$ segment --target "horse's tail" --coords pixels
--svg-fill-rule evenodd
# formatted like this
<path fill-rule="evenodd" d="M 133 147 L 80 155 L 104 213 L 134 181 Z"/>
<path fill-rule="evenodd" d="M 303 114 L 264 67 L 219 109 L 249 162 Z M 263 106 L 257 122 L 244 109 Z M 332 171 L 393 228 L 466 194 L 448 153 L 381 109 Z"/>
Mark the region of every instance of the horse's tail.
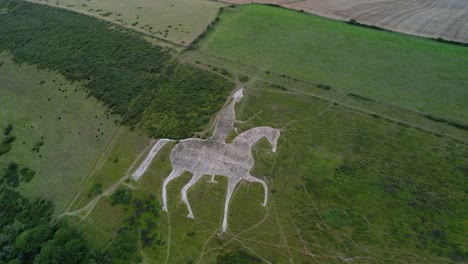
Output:
<path fill-rule="evenodd" d="M 138 181 L 139 178 L 144 174 L 154 158 L 159 152 L 163 146 L 167 144 L 169 142 L 175 140 L 167 139 L 160 139 L 160 140 L 156 142 L 144 160 L 135 172 L 131 175 L 131 179 L 135 180 L 133 181 Z"/>

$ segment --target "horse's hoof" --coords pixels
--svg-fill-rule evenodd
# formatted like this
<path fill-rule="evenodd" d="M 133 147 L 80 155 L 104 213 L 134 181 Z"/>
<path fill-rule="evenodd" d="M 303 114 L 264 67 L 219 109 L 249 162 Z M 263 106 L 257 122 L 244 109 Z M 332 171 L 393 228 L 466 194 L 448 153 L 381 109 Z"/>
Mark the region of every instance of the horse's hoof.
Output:
<path fill-rule="evenodd" d="M 162 211 L 168 212 L 167 211 L 167 210 L 166 206 L 163 206 Z"/>
<path fill-rule="evenodd" d="M 193 214 L 188 214 L 187 217 L 191 219 L 195 219 L 194 218 Z"/>

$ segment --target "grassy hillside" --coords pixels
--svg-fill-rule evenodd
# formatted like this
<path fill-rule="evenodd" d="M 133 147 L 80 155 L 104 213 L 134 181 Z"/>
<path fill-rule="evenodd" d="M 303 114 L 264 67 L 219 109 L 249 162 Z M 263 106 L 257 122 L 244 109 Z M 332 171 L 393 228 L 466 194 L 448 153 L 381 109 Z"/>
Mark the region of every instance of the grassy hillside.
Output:
<path fill-rule="evenodd" d="M 408 263 L 431 263 L 462 262 L 466 257 L 467 242 L 464 230 L 464 216 L 468 210 L 466 203 L 466 177 L 468 148 L 466 144 L 355 111 L 299 93 L 279 90 L 264 83 L 251 83 L 242 102 L 237 109 L 239 120 L 250 120 L 237 125 L 241 131 L 255 126 L 266 125 L 283 129 L 277 155 L 272 154 L 268 143 L 260 141 L 253 150 L 256 161 L 254 175 L 267 178 L 271 197 L 266 208 L 260 206 L 263 194 L 261 184 L 242 183 L 236 190 L 231 204 L 228 233 L 220 234 L 223 204 L 227 185 L 225 177 L 217 177 L 218 184 L 209 183 L 208 176 L 191 188 L 188 195 L 196 218 L 192 221 L 186 217 L 187 211 L 184 204 L 180 202 L 180 189 L 191 179 L 188 173 L 168 185 L 169 214 L 162 212 L 152 219 L 155 224 L 153 231 L 159 234 L 160 241 L 139 251 L 140 257 L 149 262 L 188 262 L 213 263 L 222 256 L 240 257 L 243 248 L 251 258 L 278 263 L 293 261 L 299 263 L 315 262 L 336 263 L 351 259 L 358 263 L 383 263 L 393 260 Z M 91 238 L 97 231 L 107 238 L 114 237 L 122 226 L 128 226 L 135 212 L 131 205 L 111 206 L 109 198 L 105 198 L 79 226 Z M 157 157 L 146 174 L 135 185 L 131 193 L 134 198 L 145 199 L 153 195 L 161 202 L 161 183 L 171 170 L 169 156 L 171 146 L 167 146 Z M 134 148 L 126 154 L 135 158 L 141 152 Z M 128 134 L 122 146 L 129 145 L 133 134 Z M 113 171 L 125 176 L 125 166 Z M 112 157 L 105 164 L 116 167 Z M 140 225 L 135 232 L 145 230 L 146 226 Z M 102 245 L 103 241 L 94 239 L 95 243 Z M 133 139 L 144 143 L 135 135 Z M 113 242 L 103 244 L 111 247 Z"/>
<path fill-rule="evenodd" d="M 132 126 L 139 124 L 153 137 L 184 138 L 208 123 L 209 119 L 221 106 L 232 88 L 232 84 L 217 75 L 200 70 L 177 62 L 162 48 L 152 45 L 139 36 L 117 29 L 109 24 L 86 16 L 63 10 L 20 1 L 0 0 L 0 25 L 0 50 L 10 50 L 15 61 L 30 63 L 59 72 L 71 81 L 82 81 L 90 94 L 101 100 L 117 114 L 123 116 L 123 122 Z"/>
<path fill-rule="evenodd" d="M 204 39 L 199 44 L 200 51 L 220 58 L 295 78 L 324 84 L 343 91 L 353 93 L 409 109 L 466 123 L 468 119 L 468 76 L 465 69 L 468 68 L 468 48 L 437 43 L 429 40 L 354 26 L 311 15 L 269 6 L 257 5 L 247 5 L 234 8 L 226 8 L 217 27 Z"/>
<path fill-rule="evenodd" d="M 91 172 L 61 219 L 80 231 L 99 251 L 102 263 L 292 263 L 389 263 L 440 263 L 463 262 L 467 257 L 468 240 L 466 236 L 468 151 L 464 130 L 377 101 L 385 102 L 464 123 L 467 119 L 465 61 L 466 49 L 389 33 L 369 30 L 277 8 L 261 6 L 246 6 L 226 9 L 220 24 L 199 43 L 202 54 L 194 50 L 179 57 L 195 64 L 214 71 L 210 73 L 176 62 L 167 51 L 144 42 L 141 38 L 107 23 L 63 10 L 8 0 L 0 0 L 0 51 L 7 50 L 13 55 L 0 54 L 0 133 L 13 122 L 13 129 L 0 136 L 1 191 L 9 190 L 15 179 L 10 160 L 37 171 L 34 179 L 19 186 L 27 195 L 38 194 L 53 199 L 62 209 L 73 193 L 93 166 Z M 92 98 L 85 99 L 85 91 L 101 100 L 131 126 L 138 126 L 155 137 L 183 138 L 200 129 L 221 106 L 233 85 L 213 72 L 233 77 L 246 85 L 245 96 L 236 107 L 238 132 L 257 126 L 269 126 L 282 129 L 277 153 L 272 153 L 270 146 L 264 139 L 254 146 L 255 165 L 252 174 L 267 181 L 270 193 L 267 206 L 262 208 L 263 189 L 260 184 L 242 182 L 234 192 L 229 213 L 228 233 L 220 233 L 227 182 L 223 176 L 216 176 L 217 183 L 209 183 L 207 175 L 187 192 L 196 219 L 189 219 L 179 191 L 191 179 L 188 172 L 168 184 L 169 214 L 161 211 L 161 186 L 171 170 L 169 154 L 176 141 L 165 145 L 138 183 L 123 180 L 141 161 L 152 141 L 139 130 L 120 128 L 104 152 L 104 145 L 114 127 L 104 113 L 105 108 Z M 10 246 L 11 257 L 0 254 L 1 259 L 11 259 L 21 252 Z M 12 211 L 18 203 L 2 203 L 2 207 Z M 16 218 L 10 216 L 8 226 L 15 225 Z M 58 72 L 39 70 L 27 63 Z M 94 210 L 78 210 L 90 204 Z M 92 166 L 90 160 L 96 160 L 100 152 L 99 162 Z"/>
<path fill-rule="evenodd" d="M 10 123 L 13 128 L 10 133 L 16 138 L 9 153 L 0 156 L 0 174 L 11 161 L 30 168 L 37 173 L 31 181 L 21 186 L 21 190 L 29 197 L 41 197 L 53 201 L 56 213 L 63 211 L 81 184 L 93 167 L 117 128 L 114 122 L 116 118 L 108 114 L 106 108 L 94 98 L 87 98 L 84 87 L 78 84 L 72 84 L 59 74 L 37 69 L 35 66 L 25 65 L 20 66 L 14 63 L 8 53 L 0 53 L 0 117 L 0 128 L 3 138 L 3 131 Z"/>

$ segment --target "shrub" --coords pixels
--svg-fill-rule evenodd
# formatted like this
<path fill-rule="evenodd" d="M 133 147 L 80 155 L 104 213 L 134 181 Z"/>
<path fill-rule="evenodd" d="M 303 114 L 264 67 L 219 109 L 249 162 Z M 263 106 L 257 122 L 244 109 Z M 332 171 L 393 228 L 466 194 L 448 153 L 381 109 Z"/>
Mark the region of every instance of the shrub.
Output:
<path fill-rule="evenodd" d="M 6 181 L 7 185 L 13 188 L 19 187 L 18 163 L 17 165 L 15 162 L 11 162 L 8 166 L 4 173 L 4 178 Z"/>
<path fill-rule="evenodd" d="M 5 130 L 4 131 L 4 135 L 7 136 L 9 135 L 13 128 L 12 124 L 9 124 Z"/>
<path fill-rule="evenodd" d="M 121 187 L 119 187 L 110 197 L 112 206 L 119 205 L 126 205 L 130 204 L 132 197 L 131 190 Z"/>
<path fill-rule="evenodd" d="M 21 177 L 22 176 L 21 180 L 26 182 L 27 183 L 31 181 L 35 175 L 35 171 L 27 167 L 25 167 L 20 170 Z"/>
<path fill-rule="evenodd" d="M 1 156 L 7 153 L 11 150 L 11 146 L 12 144 L 16 139 L 16 137 L 12 136 L 6 136 L 8 137 L 4 138 L 0 144 L 0 156 Z"/>

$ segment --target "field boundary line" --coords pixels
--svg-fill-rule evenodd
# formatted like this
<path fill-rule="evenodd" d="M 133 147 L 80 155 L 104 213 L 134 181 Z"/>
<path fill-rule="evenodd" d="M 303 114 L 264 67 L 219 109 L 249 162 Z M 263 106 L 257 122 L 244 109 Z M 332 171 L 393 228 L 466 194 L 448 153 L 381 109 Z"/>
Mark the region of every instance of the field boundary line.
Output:
<path fill-rule="evenodd" d="M 409 122 L 376 112 L 344 103 L 340 100 L 331 98 L 311 92 L 307 92 L 297 88 L 292 88 L 288 86 L 286 91 L 277 91 L 273 89 L 265 89 L 267 90 L 284 93 L 301 94 L 307 95 L 323 101 L 334 103 L 354 111 L 377 116 L 385 120 L 412 127 L 420 130 L 424 132 L 433 134 L 444 137 L 447 137 L 460 142 L 468 143 L 468 139 L 467 139 L 444 132 L 429 128 Z M 196 52 L 215 59 L 239 66 L 245 67 L 261 72 L 265 70 L 253 66 L 235 62 L 209 54 L 198 49 Z M 421 116 L 425 114 L 414 110 L 404 108 L 383 102 L 373 100 L 376 105 L 382 105 L 389 108 L 395 108 L 399 110 L 407 112 L 414 115 Z M 253 77 L 251 78 L 268 84 L 277 85 L 277 83 L 258 77 Z M 299 81 L 311 85 L 317 85 L 314 82 L 294 77 L 291 77 Z M 347 93 L 341 90 L 333 89 L 337 94 L 345 96 Z M 186 56 L 186 59 L 193 62 L 195 60 L 190 56 Z M 281 78 L 281 75 L 274 72 L 269 73 L 276 75 Z M 199 65 L 194 63 L 191 65 Z M 203 68 L 203 66 L 199 66 L 197 67 Z"/>
<path fill-rule="evenodd" d="M 80 187 L 76 192 L 66 209 L 60 214 L 68 213 L 72 207 L 77 200 L 87 188 L 91 182 L 97 172 L 102 166 L 105 159 L 107 159 L 111 151 L 117 142 L 120 137 L 122 126 L 118 126 L 120 127 L 116 128 L 109 142 L 106 146 L 104 150 L 101 154 L 99 158 L 82 183 Z"/>
<path fill-rule="evenodd" d="M 69 8 L 60 6 L 55 6 L 51 4 L 45 3 L 40 3 L 27 0 L 19 0 L 26 2 L 37 5 L 46 6 L 52 8 L 63 10 L 94 18 L 108 23 L 119 27 L 128 31 L 133 31 L 128 33 L 134 33 L 141 34 L 143 35 L 172 46 L 172 48 L 179 48 L 183 49 L 187 47 L 186 46 L 171 41 L 163 38 L 161 38 L 146 32 L 140 29 L 127 26 L 121 24 L 111 20 L 111 19 L 90 13 L 85 11 L 81 11 L 74 9 Z"/>

